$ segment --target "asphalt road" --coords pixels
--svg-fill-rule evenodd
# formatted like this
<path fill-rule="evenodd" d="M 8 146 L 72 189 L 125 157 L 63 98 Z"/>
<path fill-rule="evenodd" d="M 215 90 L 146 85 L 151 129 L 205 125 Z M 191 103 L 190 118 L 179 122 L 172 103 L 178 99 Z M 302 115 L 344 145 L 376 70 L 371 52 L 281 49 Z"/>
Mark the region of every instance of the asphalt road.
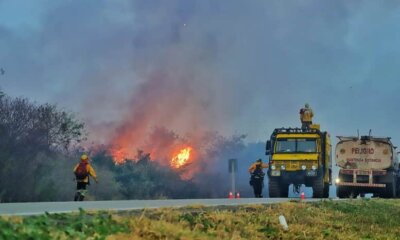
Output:
<path fill-rule="evenodd" d="M 150 208 L 175 207 L 175 208 L 193 205 L 214 206 L 221 206 L 255 204 L 269 204 L 289 201 L 294 199 L 282 198 L 243 198 L 241 199 L 196 199 L 174 200 L 137 200 L 115 201 L 97 201 L 75 202 L 47 202 L 25 203 L 0 203 L 0 215 L 6 216 L 7 215 L 38 215 L 46 213 L 44 212 L 53 213 L 65 213 L 77 211 L 81 208 L 87 211 L 94 210 L 110 210 L 117 211 Z M 321 199 L 307 199 L 301 201 L 318 201 Z"/>

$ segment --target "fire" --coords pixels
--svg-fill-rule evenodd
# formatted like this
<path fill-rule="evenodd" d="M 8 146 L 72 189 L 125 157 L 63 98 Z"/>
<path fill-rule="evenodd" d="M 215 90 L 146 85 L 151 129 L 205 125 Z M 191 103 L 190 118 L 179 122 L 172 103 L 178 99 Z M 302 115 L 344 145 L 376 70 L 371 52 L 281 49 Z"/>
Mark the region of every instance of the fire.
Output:
<path fill-rule="evenodd" d="M 174 168 L 178 169 L 187 164 L 190 158 L 190 154 L 192 150 L 192 148 L 191 147 L 187 147 L 185 148 L 180 150 L 180 152 L 171 159 L 170 165 Z"/>
<path fill-rule="evenodd" d="M 122 164 L 125 160 L 127 157 L 126 153 L 123 149 L 119 148 L 112 148 L 114 149 L 110 149 L 111 154 L 113 157 L 116 164 Z"/>

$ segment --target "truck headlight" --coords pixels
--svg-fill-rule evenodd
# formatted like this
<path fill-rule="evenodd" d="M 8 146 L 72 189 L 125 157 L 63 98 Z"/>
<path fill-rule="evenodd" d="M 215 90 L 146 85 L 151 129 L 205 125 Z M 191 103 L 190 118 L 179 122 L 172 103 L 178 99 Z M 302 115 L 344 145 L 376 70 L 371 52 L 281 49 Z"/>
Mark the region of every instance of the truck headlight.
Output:
<path fill-rule="evenodd" d="M 275 170 L 276 168 L 276 166 L 275 165 L 271 165 L 271 170 Z"/>
<path fill-rule="evenodd" d="M 317 166 L 313 165 L 312 168 L 312 170 L 317 170 Z"/>
<path fill-rule="evenodd" d="M 339 184 L 340 182 L 340 178 L 336 178 L 335 180 L 336 184 Z"/>
<path fill-rule="evenodd" d="M 283 164 L 281 167 L 281 170 L 285 170 L 285 166 Z"/>
<path fill-rule="evenodd" d="M 306 170 L 306 166 L 304 165 L 302 165 L 301 168 L 302 170 Z"/>

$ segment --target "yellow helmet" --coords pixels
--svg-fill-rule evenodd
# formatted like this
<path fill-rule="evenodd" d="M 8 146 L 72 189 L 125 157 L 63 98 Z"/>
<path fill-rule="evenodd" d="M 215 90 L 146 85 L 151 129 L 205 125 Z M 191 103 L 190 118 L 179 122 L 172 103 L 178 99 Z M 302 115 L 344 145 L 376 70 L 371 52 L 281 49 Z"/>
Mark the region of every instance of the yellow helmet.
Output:
<path fill-rule="evenodd" d="M 83 161 L 87 161 L 88 160 L 88 156 L 85 154 L 84 153 L 81 157 L 82 162 Z"/>

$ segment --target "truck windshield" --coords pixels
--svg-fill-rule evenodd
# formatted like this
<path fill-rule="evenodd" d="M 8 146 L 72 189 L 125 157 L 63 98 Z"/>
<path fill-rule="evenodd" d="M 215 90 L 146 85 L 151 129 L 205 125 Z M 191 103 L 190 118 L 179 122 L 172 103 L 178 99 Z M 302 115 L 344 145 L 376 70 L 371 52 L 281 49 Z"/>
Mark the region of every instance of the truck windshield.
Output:
<path fill-rule="evenodd" d="M 313 153 L 317 152 L 316 143 L 316 139 L 277 139 L 276 143 L 275 152 L 278 153 Z"/>

